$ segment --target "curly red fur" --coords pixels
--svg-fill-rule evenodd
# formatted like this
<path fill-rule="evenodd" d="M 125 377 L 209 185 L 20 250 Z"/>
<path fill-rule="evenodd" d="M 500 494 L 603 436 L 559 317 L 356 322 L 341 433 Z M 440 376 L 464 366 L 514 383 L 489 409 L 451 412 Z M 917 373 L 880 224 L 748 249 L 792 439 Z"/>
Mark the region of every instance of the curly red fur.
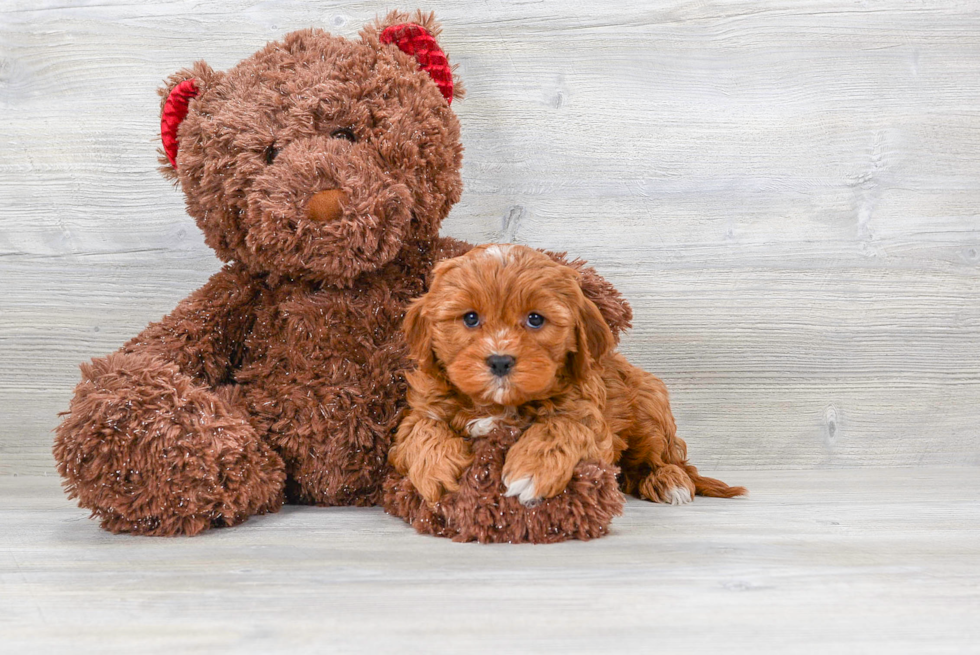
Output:
<path fill-rule="evenodd" d="M 534 250 L 522 246 L 487 245 L 436 266 L 430 292 L 410 305 L 404 326 L 412 355 L 420 367 L 408 376 L 410 412 L 399 426 L 389 460 L 430 504 L 457 489 L 460 475 L 472 460 L 470 441 L 481 421 L 523 430 L 522 436 L 508 451 L 501 475 L 509 493 L 530 504 L 555 496 L 566 488 L 578 463 L 587 459 L 621 466 L 623 490 L 655 502 L 687 503 L 697 494 L 729 497 L 744 494 L 745 489 L 700 476 L 687 460 L 686 444 L 678 437 L 664 382 L 630 364 L 613 349 L 614 337 L 597 306 L 582 293 L 579 273 Z M 513 366 L 502 373 L 493 369 L 492 358 L 509 357 Z"/>

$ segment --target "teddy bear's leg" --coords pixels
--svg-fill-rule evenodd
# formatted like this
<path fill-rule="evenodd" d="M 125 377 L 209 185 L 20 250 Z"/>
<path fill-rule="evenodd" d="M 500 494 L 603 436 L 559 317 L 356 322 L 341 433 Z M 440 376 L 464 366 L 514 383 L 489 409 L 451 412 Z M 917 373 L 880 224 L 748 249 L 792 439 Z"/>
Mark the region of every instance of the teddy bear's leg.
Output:
<path fill-rule="evenodd" d="M 287 492 L 291 502 L 329 506 L 345 505 L 372 506 L 380 503 L 382 496 L 382 483 L 388 471 L 387 454 L 390 443 L 390 429 L 375 425 L 370 415 L 350 416 L 350 423 L 322 439 L 310 442 L 303 451 L 290 460 Z"/>
<path fill-rule="evenodd" d="M 286 494 L 289 502 L 327 506 L 349 505 L 366 506 L 378 504 L 382 496 L 382 485 L 388 471 L 388 450 L 400 417 L 405 392 L 398 381 L 399 376 L 388 373 L 375 379 L 349 380 L 345 383 L 318 387 L 311 394 L 309 385 L 291 385 L 278 388 L 275 397 L 280 404 L 269 434 L 270 443 L 286 462 L 287 479 Z M 401 364 L 390 356 L 390 349 L 381 348 L 382 353 L 368 368 L 373 371 L 398 371 Z M 249 402 L 262 404 L 262 397 L 252 397 Z"/>
<path fill-rule="evenodd" d="M 388 451 L 373 444 L 368 450 L 360 450 L 356 447 L 348 449 L 335 442 L 311 445 L 303 456 L 291 462 L 287 491 L 290 502 L 323 506 L 372 506 L 380 503 L 382 496 L 382 484 L 389 467 L 374 454 Z M 368 440 L 378 441 L 368 436 Z"/>
<path fill-rule="evenodd" d="M 163 359 L 145 352 L 116 353 L 82 366 L 82 378 L 63 423 L 58 427 L 53 451 L 70 497 L 76 497 L 109 531 L 164 536 L 197 533 L 212 526 L 236 524 L 253 514 L 275 511 L 281 506 L 285 474 L 282 460 L 259 436 L 245 418 L 219 395 Z"/>

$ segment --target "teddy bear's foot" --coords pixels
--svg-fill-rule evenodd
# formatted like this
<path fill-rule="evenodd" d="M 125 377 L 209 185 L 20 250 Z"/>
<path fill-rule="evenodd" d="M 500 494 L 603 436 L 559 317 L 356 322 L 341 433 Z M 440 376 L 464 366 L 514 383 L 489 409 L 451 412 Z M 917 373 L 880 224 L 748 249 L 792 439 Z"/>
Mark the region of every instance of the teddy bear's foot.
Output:
<path fill-rule="evenodd" d="M 320 445 L 307 445 L 307 456 L 290 462 L 285 496 L 290 503 L 325 507 L 330 506 L 374 506 L 380 504 L 382 496 L 382 483 L 387 472 L 385 457 L 386 451 L 351 447 L 347 449 L 327 448 Z"/>
<path fill-rule="evenodd" d="M 82 365 L 82 382 L 78 385 L 69 411 L 56 432 L 54 454 L 67 492 L 101 521 L 102 527 L 110 531 L 162 536 L 195 534 L 211 527 L 240 523 L 252 514 L 276 511 L 281 505 L 285 475 L 282 459 L 261 440 L 250 424 L 218 395 L 180 372 L 175 365 L 145 354 L 117 354 Z"/>

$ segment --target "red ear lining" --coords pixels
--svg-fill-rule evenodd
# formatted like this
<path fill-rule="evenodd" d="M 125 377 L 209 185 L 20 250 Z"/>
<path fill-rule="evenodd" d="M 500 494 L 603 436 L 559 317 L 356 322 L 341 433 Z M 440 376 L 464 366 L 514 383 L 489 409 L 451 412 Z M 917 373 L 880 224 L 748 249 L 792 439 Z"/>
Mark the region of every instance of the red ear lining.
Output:
<path fill-rule="evenodd" d="M 180 124 L 187 115 L 189 102 L 192 98 L 196 97 L 199 93 L 194 79 L 188 79 L 181 82 L 172 89 L 168 96 L 163 109 L 161 120 L 161 138 L 166 156 L 173 168 L 177 168 L 176 159 L 178 148 L 177 132 Z"/>
<path fill-rule="evenodd" d="M 394 43 L 400 50 L 416 58 L 420 67 L 428 73 L 438 86 L 447 103 L 451 104 L 453 96 L 453 80 L 452 73 L 447 57 L 434 38 L 426 29 L 419 25 L 411 23 L 406 23 L 387 27 L 381 32 L 380 39 L 381 44 L 389 44 Z"/>
<path fill-rule="evenodd" d="M 449 105 L 453 97 L 453 82 L 452 73 L 447 57 L 432 35 L 422 26 L 410 22 L 387 27 L 380 35 L 380 42 L 384 44 L 394 43 L 400 50 L 416 58 L 421 68 L 427 72 L 437 85 Z M 165 154 L 172 167 L 177 170 L 176 158 L 179 147 L 177 136 L 179 126 L 187 114 L 190 100 L 200 94 L 195 79 L 187 79 L 176 85 L 170 92 L 164 105 L 161 120 L 161 138 Z"/>

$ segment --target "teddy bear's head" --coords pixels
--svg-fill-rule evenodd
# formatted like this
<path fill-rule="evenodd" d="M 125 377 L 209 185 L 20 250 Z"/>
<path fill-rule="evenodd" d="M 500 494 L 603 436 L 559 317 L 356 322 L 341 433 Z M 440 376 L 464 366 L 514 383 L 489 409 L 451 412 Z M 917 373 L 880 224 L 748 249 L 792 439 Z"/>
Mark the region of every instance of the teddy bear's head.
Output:
<path fill-rule="evenodd" d="M 378 269 L 397 257 L 401 250 L 436 236 L 439 226 L 461 194 L 459 123 L 449 104 L 462 93 L 436 40 L 440 30 L 431 15 L 393 12 L 384 19 L 363 29 L 357 42 L 312 29 L 292 32 L 225 72 L 214 71 L 203 61 L 170 77 L 162 90 L 162 171 L 178 181 L 186 196 L 187 208 L 205 234 L 206 241 L 223 260 L 237 260 L 253 271 L 344 286 L 362 273 Z"/>

